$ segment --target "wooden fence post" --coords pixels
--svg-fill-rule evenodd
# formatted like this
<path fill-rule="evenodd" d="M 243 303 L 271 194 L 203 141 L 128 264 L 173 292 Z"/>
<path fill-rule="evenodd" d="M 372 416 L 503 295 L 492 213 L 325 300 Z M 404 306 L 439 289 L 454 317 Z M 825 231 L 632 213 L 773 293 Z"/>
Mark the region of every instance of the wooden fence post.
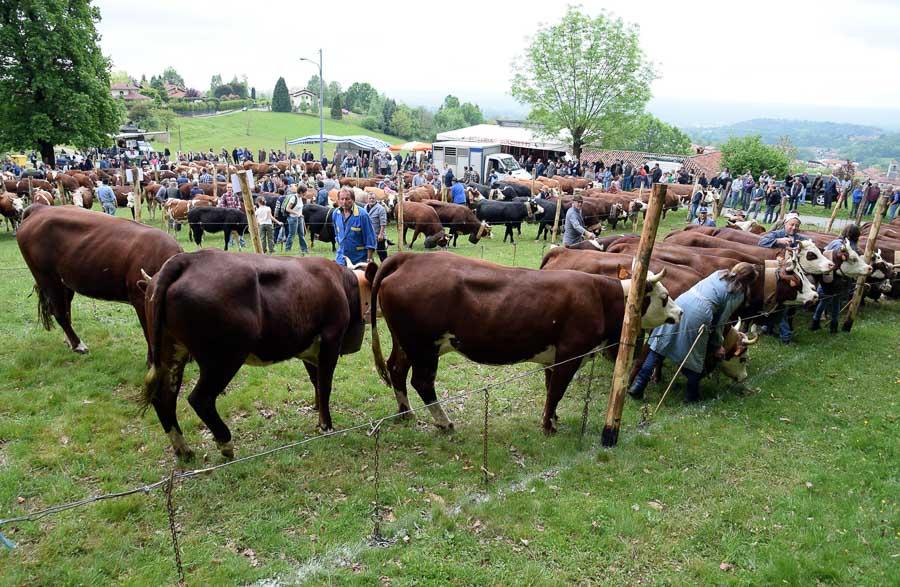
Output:
<path fill-rule="evenodd" d="M 561 213 L 563 205 L 562 195 L 560 194 L 557 198 L 555 214 L 554 215 L 554 222 L 552 232 L 552 236 L 551 243 L 555 244 L 557 241 L 558 231 Z"/>
<path fill-rule="evenodd" d="M 403 253 L 404 239 L 404 232 L 403 228 L 404 216 L 404 207 L 403 180 L 401 176 L 399 183 L 399 188 L 398 207 L 397 218 L 398 240 L 398 250 Z"/>
<path fill-rule="evenodd" d="M 846 197 L 846 194 L 842 193 L 839 197 L 837 204 L 832 211 L 828 223 L 827 223 L 825 232 L 831 232 L 834 221 L 841 206 Z"/>
<path fill-rule="evenodd" d="M 59 195 L 60 201 L 60 205 L 66 205 L 66 199 L 65 190 L 62 179 L 58 176 L 57 180 L 57 184 Z"/>
<path fill-rule="evenodd" d="M 133 188 L 135 196 L 134 207 L 135 205 L 135 221 L 140 223 L 142 219 L 142 194 L 139 176 L 139 168 L 135 167 L 133 171 Z"/>
<path fill-rule="evenodd" d="M 627 296 L 623 326 L 612 381 L 612 387 L 609 397 L 606 418 L 602 436 L 602 444 L 606 447 L 613 447 L 617 443 L 625 395 L 634 355 L 636 340 L 641 328 L 641 310 L 646 288 L 646 280 L 652 251 L 665 202 L 667 185 L 658 183 L 653 185 L 647 214 L 641 235 L 632 273 L 631 286 Z"/>
<path fill-rule="evenodd" d="M 242 199 L 244 206 L 244 210 L 247 217 L 248 225 L 254 249 L 257 254 L 263 253 L 258 224 L 257 224 L 253 202 L 246 170 L 241 170 L 236 173 L 241 189 Z"/>
<path fill-rule="evenodd" d="M 787 203 L 788 199 L 787 195 L 782 195 L 779 213 L 777 222 L 782 222 L 786 214 Z"/>
<path fill-rule="evenodd" d="M 887 206 L 887 199 L 880 195 L 875 212 L 874 218 L 869 231 L 869 235 L 865 246 L 864 257 L 866 263 L 871 265 L 876 247 L 878 235 Z M 850 332 L 857 315 L 860 304 L 865 291 L 865 286 L 866 276 L 860 276 L 857 280 L 853 297 L 851 300 L 847 317 L 842 327 L 845 332 Z"/>

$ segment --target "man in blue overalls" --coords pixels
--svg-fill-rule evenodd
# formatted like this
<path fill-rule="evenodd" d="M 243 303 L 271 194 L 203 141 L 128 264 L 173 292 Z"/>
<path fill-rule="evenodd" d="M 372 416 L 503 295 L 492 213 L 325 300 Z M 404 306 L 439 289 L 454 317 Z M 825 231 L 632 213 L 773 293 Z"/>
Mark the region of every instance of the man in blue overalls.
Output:
<path fill-rule="evenodd" d="M 356 205 L 353 191 L 348 188 L 341 188 L 338 197 L 339 208 L 332 213 L 335 233 L 336 250 L 336 262 L 341 265 L 346 265 L 348 258 L 350 263 L 354 265 L 361 262 L 371 262 L 373 253 L 376 248 L 376 240 L 371 221 L 365 209 Z"/>

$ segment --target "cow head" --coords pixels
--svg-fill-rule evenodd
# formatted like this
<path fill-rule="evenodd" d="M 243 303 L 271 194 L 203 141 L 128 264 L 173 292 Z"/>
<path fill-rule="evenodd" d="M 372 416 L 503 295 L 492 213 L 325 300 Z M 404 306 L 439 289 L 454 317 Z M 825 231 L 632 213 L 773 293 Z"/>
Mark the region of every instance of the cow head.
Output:
<path fill-rule="evenodd" d="M 718 365 L 722 372 L 731 379 L 737 382 L 741 382 L 747 378 L 747 365 L 749 361 L 748 347 L 758 342 L 759 338 L 755 324 L 751 329 L 751 335 L 741 331 L 741 320 L 737 324 L 726 331 L 722 345 L 725 350 L 725 355 Z"/>
<path fill-rule="evenodd" d="M 87 189 L 82 187 L 76 190 L 72 193 L 72 202 L 74 206 L 80 207 L 84 207 L 84 190 Z"/>
<path fill-rule="evenodd" d="M 20 218 L 24 210 L 24 203 L 22 198 L 18 197 L 12 197 L 11 200 L 13 209 Z"/>
<path fill-rule="evenodd" d="M 841 248 L 838 252 L 842 260 L 837 270 L 841 274 L 846 277 L 852 279 L 862 276 L 868 275 L 872 273 L 873 267 L 865 262 L 863 258 L 852 248 L 846 240 L 842 244 Z"/>
<path fill-rule="evenodd" d="M 134 208 L 135 204 L 135 195 L 133 192 L 129 192 L 126 196 L 126 206 L 130 208 Z"/>
<path fill-rule="evenodd" d="M 450 237 L 444 229 L 442 231 L 433 235 L 426 237 L 424 243 L 424 248 L 429 249 L 435 248 L 437 247 L 444 248 L 448 246 L 450 241 Z"/>
<path fill-rule="evenodd" d="M 491 229 L 490 225 L 486 221 L 482 221 L 477 232 L 473 233 L 469 235 L 469 239 L 470 243 L 475 244 L 482 238 L 492 238 Z"/>
<path fill-rule="evenodd" d="M 789 291 L 777 295 L 777 299 L 782 301 L 783 305 L 803 305 L 818 302 L 818 295 L 815 288 L 793 255 L 788 255 L 784 260 L 780 268 L 777 287 L 786 287 Z"/>
<path fill-rule="evenodd" d="M 812 275 L 818 275 L 830 272 L 835 268 L 834 263 L 825 257 L 816 245 L 812 241 L 807 239 L 798 242 L 797 258 L 800 267 L 803 271 Z"/>
<path fill-rule="evenodd" d="M 644 299 L 642 305 L 642 328 L 650 329 L 663 324 L 678 324 L 683 313 L 682 309 L 674 303 L 662 282 L 667 269 L 663 268 L 657 275 L 648 270 Z M 631 286 L 631 273 L 620 265 L 618 273 L 626 299 Z"/>

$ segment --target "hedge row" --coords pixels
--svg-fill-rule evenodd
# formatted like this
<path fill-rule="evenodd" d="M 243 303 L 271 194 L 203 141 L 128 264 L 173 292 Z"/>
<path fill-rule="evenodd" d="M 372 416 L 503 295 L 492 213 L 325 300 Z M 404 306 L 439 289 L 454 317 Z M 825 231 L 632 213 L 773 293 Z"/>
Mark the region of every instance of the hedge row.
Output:
<path fill-rule="evenodd" d="M 221 101 L 215 100 L 192 102 L 171 102 L 170 106 L 174 112 L 210 112 L 239 109 L 245 107 L 250 107 L 254 104 L 253 100 L 248 99 L 246 100 L 223 100 Z"/>

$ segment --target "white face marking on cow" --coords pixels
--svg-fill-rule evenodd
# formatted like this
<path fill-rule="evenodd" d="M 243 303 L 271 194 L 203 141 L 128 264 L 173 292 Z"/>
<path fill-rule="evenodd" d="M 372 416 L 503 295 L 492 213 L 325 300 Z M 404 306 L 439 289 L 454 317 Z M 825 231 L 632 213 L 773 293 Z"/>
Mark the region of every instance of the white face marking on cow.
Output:
<path fill-rule="evenodd" d="M 785 303 L 785 305 L 803 305 L 809 303 L 813 303 L 818 301 L 818 296 L 816 289 L 812 283 L 807 277 L 803 271 L 798 268 L 793 274 L 801 280 L 801 289 L 796 298 Z"/>
<path fill-rule="evenodd" d="M 813 242 L 809 240 L 804 240 L 799 242 L 799 248 L 797 258 L 801 268 L 806 272 L 814 275 L 828 273 L 834 269 L 834 263 L 827 259 Z"/>
<path fill-rule="evenodd" d="M 21 198 L 15 197 L 17 198 L 12 198 L 12 204 L 13 208 L 17 213 L 21 214 L 24 209 L 24 204 Z"/>
<path fill-rule="evenodd" d="M 641 328 L 650 329 L 665 323 L 678 324 L 684 311 L 671 299 L 661 280 L 666 270 L 662 270 L 657 276 L 648 271 L 647 284 L 645 291 L 645 295 L 649 296 L 651 300 L 646 312 L 642 315 Z M 621 280 L 621 283 L 626 301 L 632 284 L 632 279 Z"/>
<path fill-rule="evenodd" d="M 873 269 L 871 265 L 866 264 L 863 258 L 851 247 L 845 243 L 841 249 L 848 255 L 848 259 L 841 263 L 840 272 L 845 276 L 849 278 L 856 278 L 860 276 L 871 274 Z"/>
<path fill-rule="evenodd" d="M 738 357 L 732 357 L 726 360 L 721 361 L 718 365 L 719 369 L 729 378 L 737 382 L 744 381 L 748 376 L 745 354 Z"/>
<path fill-rule="evenodd" d="M 133 192 L 129 192 L 126 197 L 127 203 L 127 207 L 133 208 L 135 204 L 135 196 Z"/>
<path fill-rule="evenodd" d="M 556 357 L 556 346 L 550 345 L 545 349 L 532 357 L 526 361 L 547 366 L 554 364 Z"/>

